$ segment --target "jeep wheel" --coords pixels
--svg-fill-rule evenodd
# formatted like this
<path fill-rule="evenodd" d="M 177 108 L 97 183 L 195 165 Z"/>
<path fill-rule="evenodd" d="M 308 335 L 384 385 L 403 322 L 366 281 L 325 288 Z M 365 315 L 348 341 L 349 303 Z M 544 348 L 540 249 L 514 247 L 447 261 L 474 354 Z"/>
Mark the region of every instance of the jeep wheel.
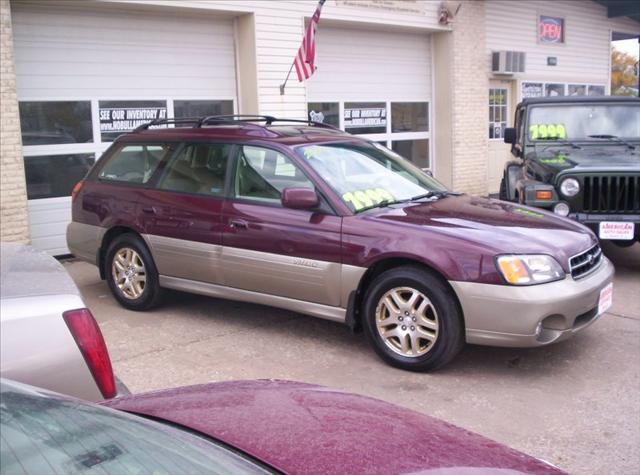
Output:
<path fill-rule="evenodd" d="M 153 260 L 145 244 L 136 235 L 127 233 L 119 236 L 109 245 L 105 261 L 105 273 L 111 292 L 121 305 L 132 310 L 145 310 L 151 308 L 157 303 L 160 293 L 158 274 Z"/>
<path fill-rule="evenodd" d="M 462 319 L 451 291 L 437 278 L 425 270 L 407 266 L 387 271 L 377 277 L 372 283 L 365 297 L 363 323 L 367 337 L 377 354 L 390 365 L 410 371 L 425 371 L 434 370 L 446 364 L 454 358 L 464 345 L 464 336 Z"/>

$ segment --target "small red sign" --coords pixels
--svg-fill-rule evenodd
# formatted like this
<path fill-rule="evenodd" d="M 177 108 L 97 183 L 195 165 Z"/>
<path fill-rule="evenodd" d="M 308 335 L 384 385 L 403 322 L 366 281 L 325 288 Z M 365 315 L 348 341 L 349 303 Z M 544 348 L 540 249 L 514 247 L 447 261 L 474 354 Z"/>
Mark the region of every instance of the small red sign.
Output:
<path fill-rule="evenodd" d="M 540 43 L 564 43 L 564 19 L 542 15 L 539 17 L 538 30 L 538 36 Z"/>

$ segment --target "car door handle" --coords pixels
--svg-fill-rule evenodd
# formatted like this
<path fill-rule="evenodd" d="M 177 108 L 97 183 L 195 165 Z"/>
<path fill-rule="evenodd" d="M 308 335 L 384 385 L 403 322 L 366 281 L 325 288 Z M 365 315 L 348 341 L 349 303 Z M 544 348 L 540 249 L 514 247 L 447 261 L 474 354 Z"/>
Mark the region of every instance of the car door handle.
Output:
<path fill-rule="evenodd" d="M 238 219 L 234 219 L 230 220 L 230 227 L 237 229 L 248 229 L 248 222 L 244 220 Z"/>
<path fill-rule="evenodd" d="M 144 207 L 142 208 L 142 212 L 146 214 L 157 214 L 157 210 L 156 207 L 150 206 L 152 207 Z"/>

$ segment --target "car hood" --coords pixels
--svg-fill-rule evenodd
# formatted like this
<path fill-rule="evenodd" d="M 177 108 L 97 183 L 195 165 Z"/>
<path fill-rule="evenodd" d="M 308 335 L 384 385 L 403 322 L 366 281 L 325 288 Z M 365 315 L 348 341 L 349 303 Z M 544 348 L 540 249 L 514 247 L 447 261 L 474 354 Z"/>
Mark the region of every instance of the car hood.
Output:
<path fill-rule="evenodd" d="M 550 465 L 478 435 L 433 418 L 374 399 L 308 384 L 284 381 L 261 380 L 224 382 L 180 388 L 124 397 L 102 403 L 109 407 L 163 420 L 193 429 L 234 447 L 286 473 L 324 474 L 328 473 L 441 474 L 489 474 L 562 473 Z"/>
<path fill-rule="evenodd" d="M 553 178 L 557 173 L 569 170 L 576 173 L 619 172 L 640 171 L 640 149 L 633 150 L 623 145 L 613 144 L 605 145 L 601 144 L 583 145 L 579 150 L 568 147 L 538 147 L 538 150 L 528 154 L 526 158 L 530 160 L 533 165 L 547 181 Z"/>
<path fill-rule="evenodd" d="M 78 288 L 63 266 L 53 257 L 30 246 L 13 243 L 1 243 L 0 248 L 0 299 L 5 299 L 51 295 L 80 295 Z"/>
<path fill-rule="evenodd" d="M 362 214 L 362 219 L 391 223 L 396 227 L 399 225 L 411 227 L 420 232 L 414 238 L 431 239 L 422 232 L 426 230 L 441 236 L 459 241 L 461 245 L 470 243 L 491 255 L 523 253 L 530 254 L 538 253 L 552 255 L 567 269 L 568 259 L 598 243 L 595 235 L 587 228 L 573 221 L 539 209 L 491 199 L 461 195 L 447 197 L 427 202 L 406 203 L 373 210 Z M 402 232 L 396 228 L 396 233 Z"/>

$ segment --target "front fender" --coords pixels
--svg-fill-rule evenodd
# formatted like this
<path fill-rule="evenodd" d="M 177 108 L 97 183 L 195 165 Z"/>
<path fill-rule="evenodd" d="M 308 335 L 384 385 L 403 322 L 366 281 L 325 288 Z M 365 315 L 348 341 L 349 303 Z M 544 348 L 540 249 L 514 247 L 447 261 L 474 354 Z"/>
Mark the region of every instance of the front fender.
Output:
<path fill-rule="evenodd" d="M 516 196 L 517 185 L 518 181 L 523 180 L 523 167 L 521 161 L 509 161 L 505 166 L 505 171 L 504 176 L 506 189 L 505 189 L 507 197 L 509 201 L 517 201 Z"/>
<path fill-rule="evenodd" d="M 560 200 L 554 186 L 546 183 L 535 180 L 523 178 L 517 181 L 516 188 L 520 203 L 535 207 L 546 208 L 550 208 Z M 551 198 L 547 199 L 540 196 L 539 192 L 551 192 Z"/>

